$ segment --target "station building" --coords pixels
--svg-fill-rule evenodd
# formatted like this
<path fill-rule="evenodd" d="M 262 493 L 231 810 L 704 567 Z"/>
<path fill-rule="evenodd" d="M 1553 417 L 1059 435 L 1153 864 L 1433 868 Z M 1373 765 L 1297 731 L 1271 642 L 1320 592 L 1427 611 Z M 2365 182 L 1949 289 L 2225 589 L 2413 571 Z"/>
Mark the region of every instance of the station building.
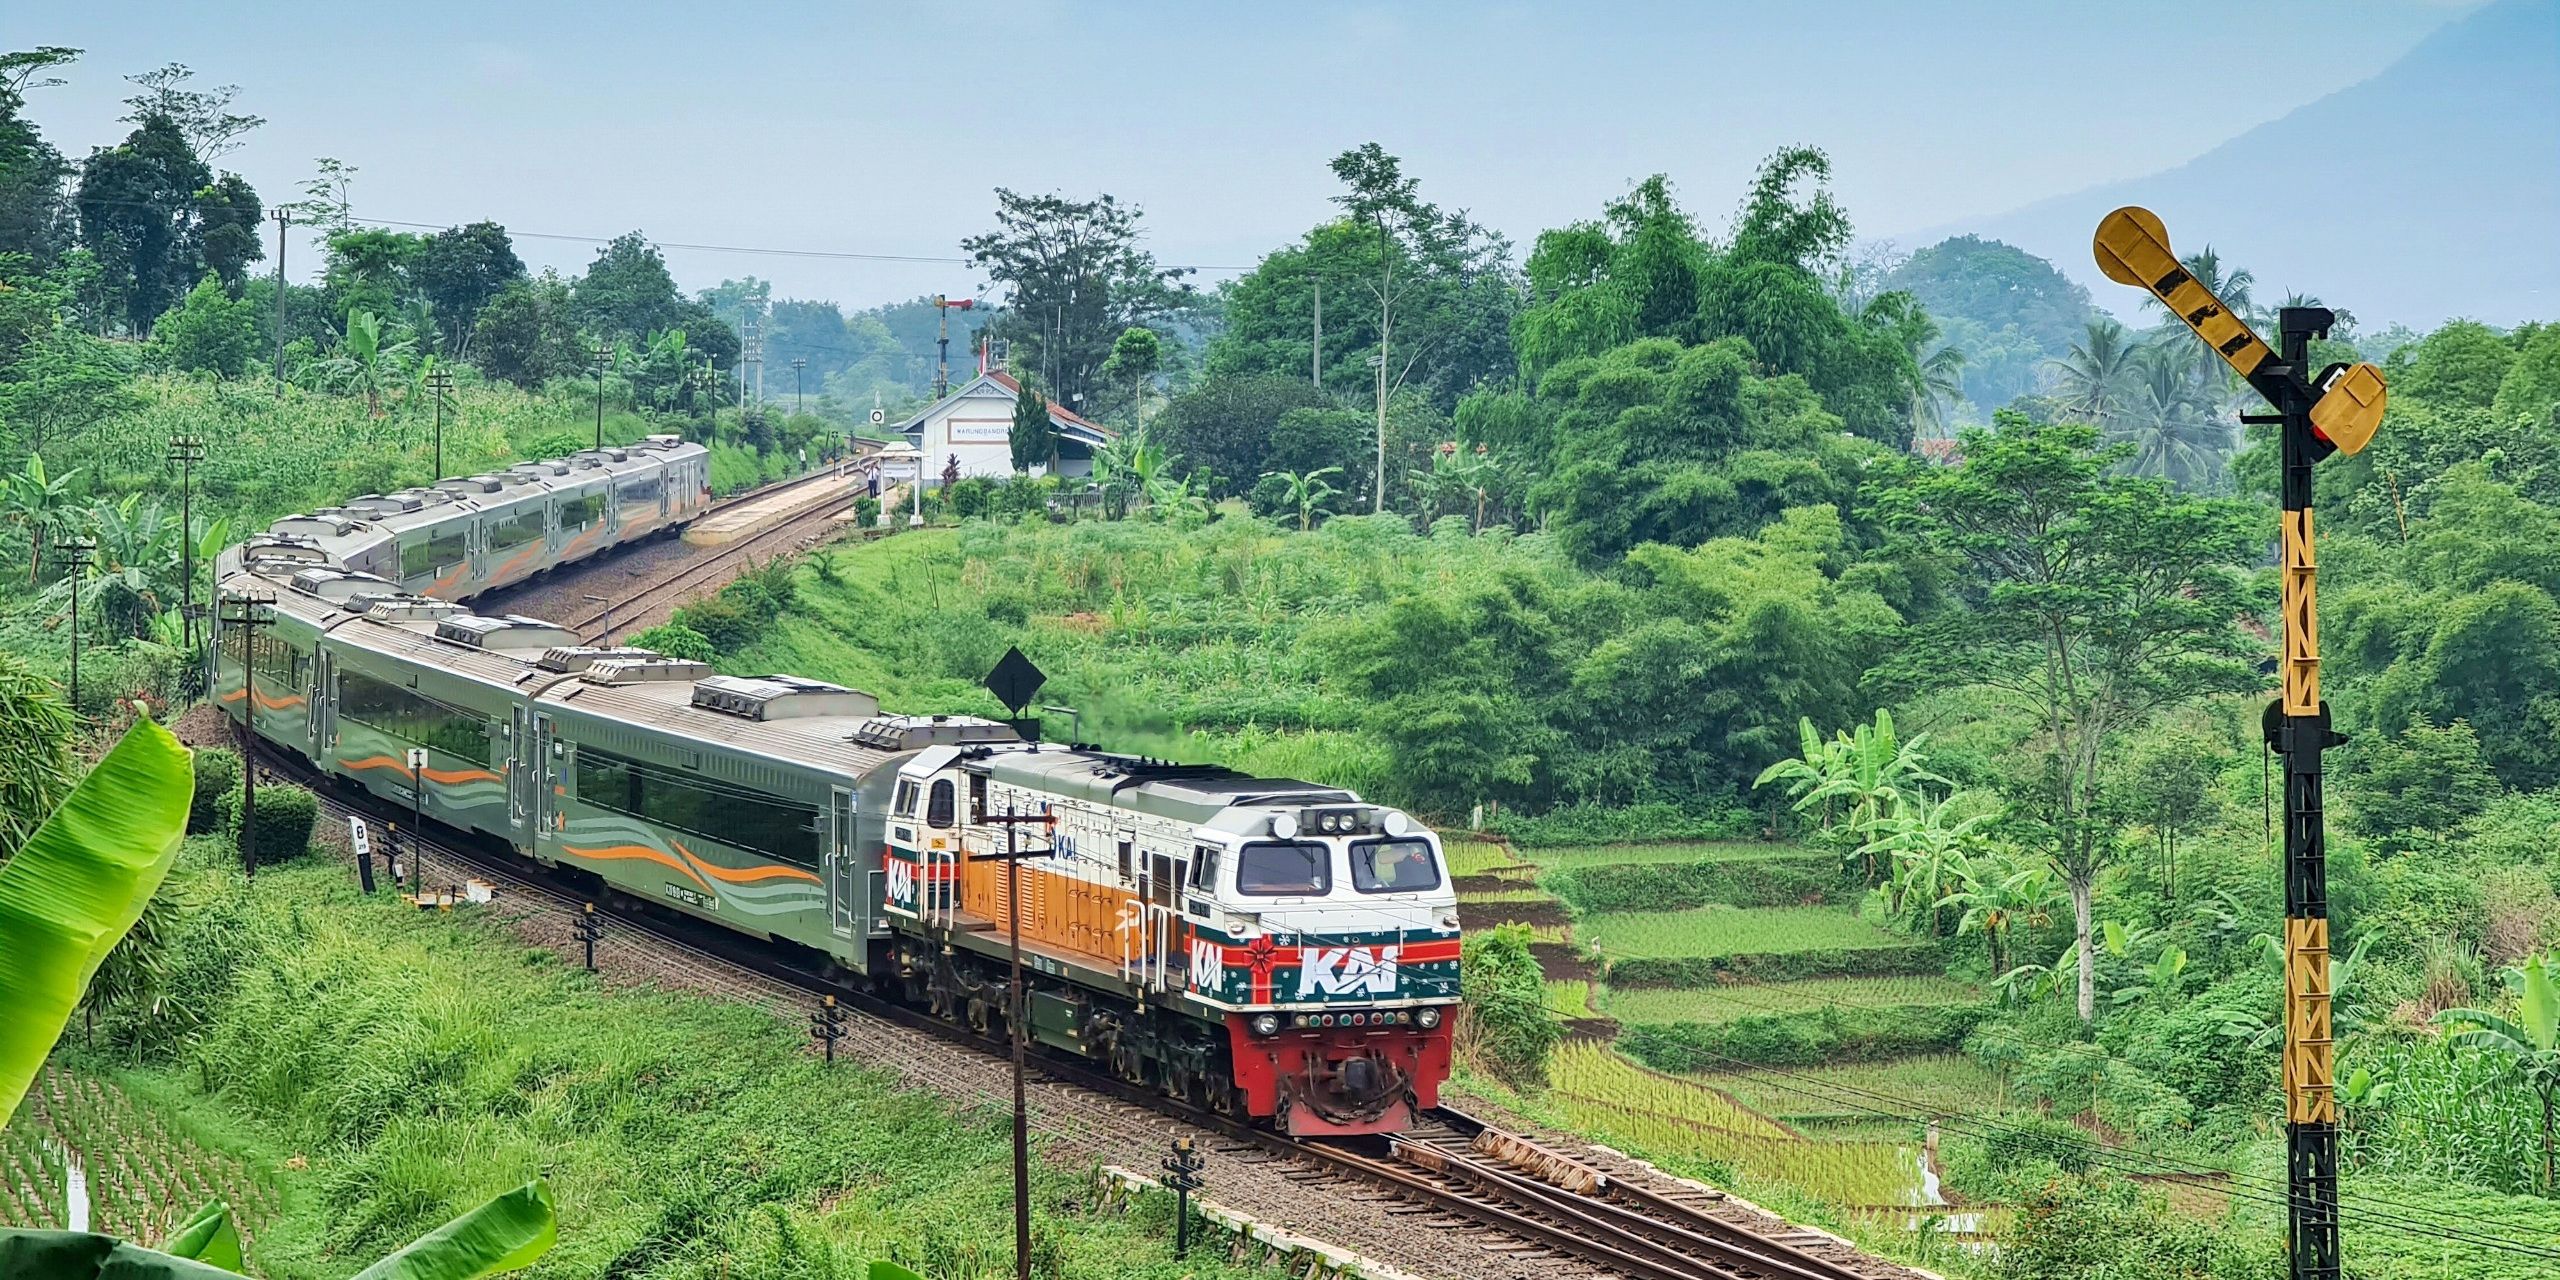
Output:
<path fill-rule="evenodd" d="M 1014 474 L 1010 443 L 1012 420 L 1022 389 L 1015 377 L 1002 371 L 986 371 L 896 427 L 919 451 L 928 484 L 936 484 L 954 457 L 961 476 L 1004 477 Z M 1054 403 L 1049 406 L 1050 421 L 1061 437 L 1059 473 L 1064 476 L 1090 475 L 1094 450 L 1115 438 L 1114 432 Z M 1045 474 L 1046 466 L 1034 466 L 1033 474 Z"/>

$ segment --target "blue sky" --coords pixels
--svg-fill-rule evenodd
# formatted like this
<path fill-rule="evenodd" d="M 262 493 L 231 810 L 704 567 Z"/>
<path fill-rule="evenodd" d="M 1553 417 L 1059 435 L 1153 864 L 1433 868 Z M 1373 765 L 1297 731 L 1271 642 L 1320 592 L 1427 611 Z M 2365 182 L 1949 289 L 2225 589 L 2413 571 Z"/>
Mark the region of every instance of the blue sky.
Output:
<path fill-rule="evenodd" d="M 88 54 L 30 106 L 49 139 L 73 157 L 121 136 L 122 75 L 180 60 L 271 121 L 224 161 L 276 199 L 328 154 L 355 165 L 358 215 L 441 224 L 492 217 L 519 231 L 604 236 L 639 227 L 660 241 L 955 257 L 957 240 L 988 225 L 992 187 L 1116 194 L 1145 208 L 1150 244 L 1166 262 L 1242 266 L 1328 215 L 1330 155 L 1373 138 L 1403 157 L 1431 199 L 1468 210 L 1525 245 L 1540 229 L 1585 216 L 1649 172 L 1669 172 L 1687 204 L 1719 227 L 1757 159 L 1797 141 L 1831 151 L 1839 196 L 1865 236 L 1903 236 L 2181 162 L 2252 126 L 2376 72 L 2473 3 L 2393 0 L 2299 4 L 1889 3 L 1170 3 L 441 5 L 426 7 L 13 1 L 0 33 L 8 47 L 72 44 Z M 687 288 L 749 273 L 776 281 L 777 293 L 863 305 L 980 283 L 966 266 L 668 251 Z M 526 238 L 527 260 L 577 270 L 593 246 Z M 2292 74 L 2269 76 L 2266 51 L 2280 47 Z"/>

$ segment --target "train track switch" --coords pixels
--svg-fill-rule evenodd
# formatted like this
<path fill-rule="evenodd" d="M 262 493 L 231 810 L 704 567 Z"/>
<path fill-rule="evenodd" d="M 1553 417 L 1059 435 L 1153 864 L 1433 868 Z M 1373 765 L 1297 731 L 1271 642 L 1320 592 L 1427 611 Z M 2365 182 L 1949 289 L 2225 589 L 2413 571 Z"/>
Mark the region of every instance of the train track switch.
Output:
<path fill-rule="evenodd" d="M 1205 1159 L 1196 1149 L 1191 1137 L 1185 1136 L 1174 1139 L 1171 1153 L 1162 1160 L 1165 1185 L 1174 1190 L 1177 1198 L 1175 1258 L 1180 1259 L 1187 1254 L 1189 1215 L 1188 1201 L 1190 1193 L 1201 1188 Z"/>

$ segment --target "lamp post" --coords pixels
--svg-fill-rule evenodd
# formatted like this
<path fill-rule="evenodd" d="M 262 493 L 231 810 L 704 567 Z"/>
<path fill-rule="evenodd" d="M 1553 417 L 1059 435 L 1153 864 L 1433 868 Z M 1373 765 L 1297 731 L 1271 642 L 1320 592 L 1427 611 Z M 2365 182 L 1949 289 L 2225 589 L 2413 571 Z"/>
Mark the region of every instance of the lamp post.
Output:
<path fill-rule="evenodd" d="M 79 601 L 82 577 L 96 549 L 95 540 L 84 537 L 73 537 L 60 540 L 56 546 L 56 554 L 66 568 L 66 580 L 70 588 L 69 644 L 69 692 L 72 708 L 76 714 L 80 706 L 79 668 L 80 642 Z"/>
<path fill-rule="evenodd" d="M 602 433 L 604 419 L 605 379 L 607 371 L 615 356 L 615 348 L 609 343 L 600 342 L 595 349 L 597 388 L 595 437 L 595 448 L 603 448 Z"/>
<path fill-rule="evenodd" d="M 445 401 L 455 384 L 449 371 L 439 368 L 429 374 L 425 383 L 430 388 L 433 407 L 434 466 L 432 474 L 440 479 L 444 474 L 441 433 Z"/>
<path fill-rule="evenodd" d="M 193 582 L 193 551 L 195 535 L 191 512 L 192 467 L 206 458 L 205 446 L 200 438 L 187 434 L 176 434 L 169 439 L 167 459 L 180 470 L 182 515 L 180 532 L 182 591 L 181 619 L 184 645 L 192 657 L 196 642 L 195 611 L 192 592 Z"/>

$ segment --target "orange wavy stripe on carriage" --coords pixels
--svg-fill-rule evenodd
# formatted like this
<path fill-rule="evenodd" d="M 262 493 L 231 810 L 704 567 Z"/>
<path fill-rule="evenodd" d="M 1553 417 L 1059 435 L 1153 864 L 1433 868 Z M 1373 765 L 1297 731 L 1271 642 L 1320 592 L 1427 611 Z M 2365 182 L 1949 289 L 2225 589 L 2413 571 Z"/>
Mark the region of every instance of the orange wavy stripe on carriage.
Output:
<path fill-rule="evenodd" d="M 659 863 L 692 879 L 707 891 L 717 894 L 717 889 L 683 862 L 657 849 L 642 845 L 628 844 L 592 848 L 573 846 L 564 843 L 560 846 L 563 852 L 579 857 L 600 860 L 644 860 Z"/>
<path fill-rule="evenodd" d="M 538 539 L 498 566 L 489 576 L 492 581 L 502 580 L 528 559 L 544 549 L 544 542 Z"/>
<path fill-rule="evenodd" d="M 292 695 L 280 698 L 260 693 L 257 697 L 257 705 L 262 708 L 273 710 L 283 710 L 305 705 L 307 701 L 306 697 L 301 695 Z M 220 695 L 219 701 L 226 703 L 235 703 L 240 702 L 246 690 Z"/>
<path fill-rule="evenodd" d="M 680 841 L 671 841 L 678 853 L 702 872 L 725 882 L 741 884 L 776 878 L 802 879 L 814 884 L 822 883 L 818 876 L 801 870 L 779 866 L 769 866 L 746 868 L 725 868 L 709 862 L 696 855 Z"/>
<path fill-rule="evenodd" d="M 502 782 L 503 778 L 496 773 L 477 769 L 443 770 L 427 768 L 418 771 L 425 780 L 451 785 L 475 781 Z M 340 758 L 341 767 L 353 770 L 388 768 L 405 775 L 410 771 L 404 760 L 381 754 L 360 759 Z"/>
<path fill-rule="evenodd" d="M 427 588 L 422 594 L 432 595 L 437 592 L 444 590 L 466 579 L 471 574 L 468 558 L 454 568 L 453 572 L 438 579 Z"/>

